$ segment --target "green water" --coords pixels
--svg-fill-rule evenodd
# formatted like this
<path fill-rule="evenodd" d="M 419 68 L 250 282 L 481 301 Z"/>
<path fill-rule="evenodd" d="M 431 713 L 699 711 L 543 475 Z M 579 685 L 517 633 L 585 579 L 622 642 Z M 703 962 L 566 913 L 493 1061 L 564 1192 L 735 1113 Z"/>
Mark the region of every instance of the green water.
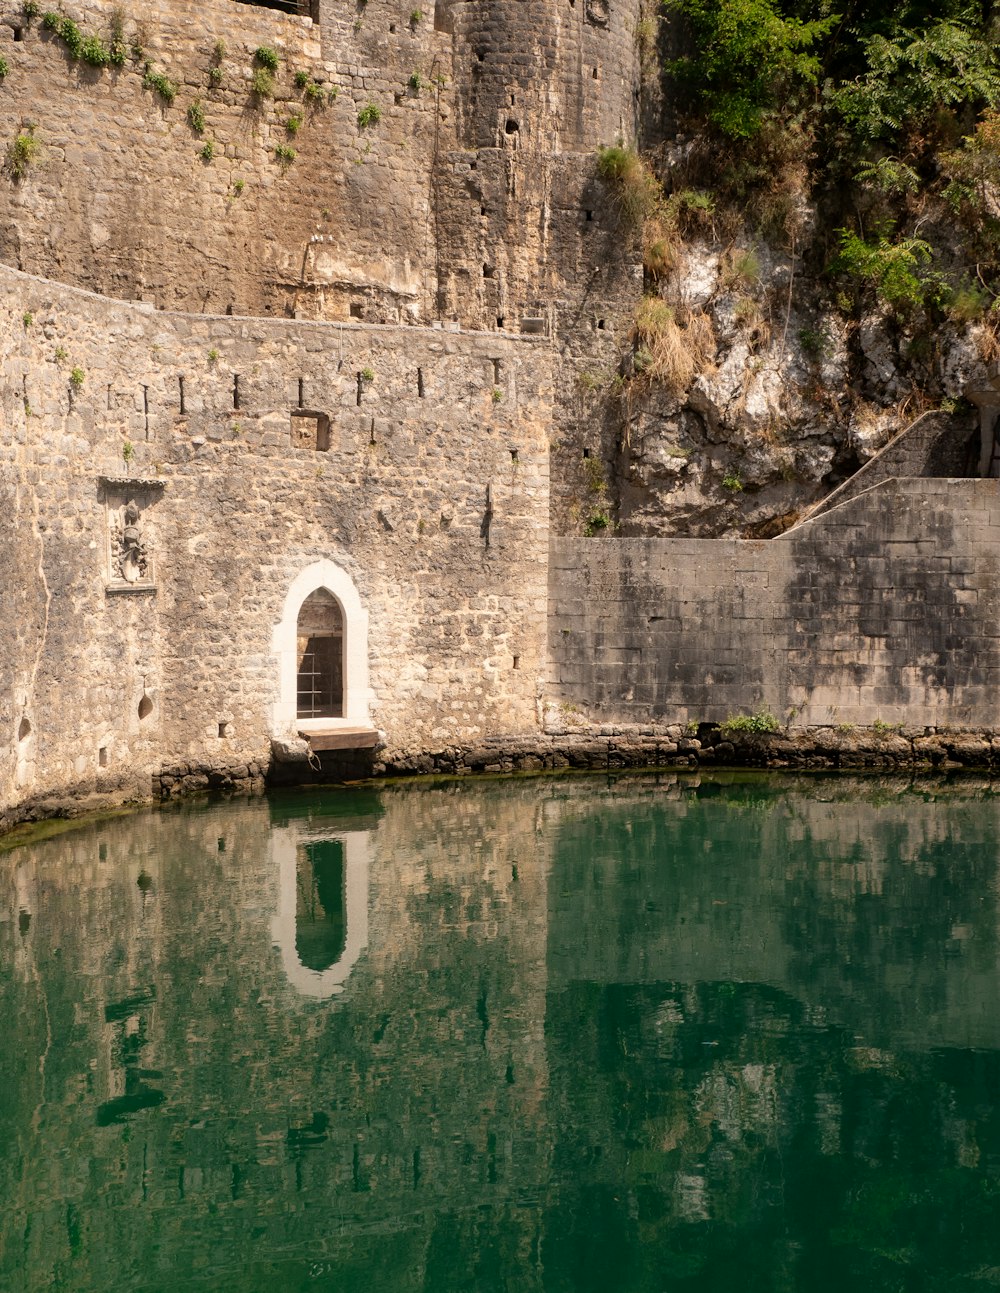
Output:
<path fill-rule="evenodd" d="M 0 1289 L 484 1291 L 980 1290 L 1000 1286 L 1000 797 L 987 786 L 909 787 L 904 782 L 626 777 L 448 784 L 185 807 L 97 824 L 0 856 Z"/>

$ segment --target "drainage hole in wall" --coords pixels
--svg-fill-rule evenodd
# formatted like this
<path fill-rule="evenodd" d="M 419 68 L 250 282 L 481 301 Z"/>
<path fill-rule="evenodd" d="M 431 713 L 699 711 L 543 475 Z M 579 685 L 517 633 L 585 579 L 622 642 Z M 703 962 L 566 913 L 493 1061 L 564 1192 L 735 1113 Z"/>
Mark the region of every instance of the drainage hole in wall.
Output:
<path fill-rule="evenodd" d="M 513 462 L 518 462 L 518 448 L 510 448 L 510 455 Z"/>
<path fill-rule="evenodd" d="M 590 449 L 585 447 L 583 450 L 583 459 L 590 459 Z"/>
<path fill-rule="evenodd" d="M 220 739 L 227 738 L 230 733 L 230 723 L 223 721 L 218 723 L 218 736 Z"/>
<path fill-rule="evenodd" d="M 148 695 L 144 694 L 140 700 L 137 709 L 138 718 L 142 720 L 149 716 L 152 712 L 153 708 L 153 703 L 151 699 Z"/>
<path fill-rule="evenodd" d="M 512 658 L 512 668 L 516 670 L 520 668 L 520 656 L 515 654 Z"/>
<path fill-rule="evenodd" d="M 226 848 L 226 842 L 224 837 L 218 837 L 217 842 L 217 851 L 220 853 L 225 852 Z"/>
<path fill-rule="evenodd" d="M 363 303 L 359 302 L 352 302 L 349 307 L 350 317 L 353 318 L 359 319 L 363 317 Z"/>
<path fill-rule="evenodd" d="M 100 747 L 98 753 L 98 760 L 100 768 L 106 767 L 108 762 L 108 752 L 107 747 Z"/>

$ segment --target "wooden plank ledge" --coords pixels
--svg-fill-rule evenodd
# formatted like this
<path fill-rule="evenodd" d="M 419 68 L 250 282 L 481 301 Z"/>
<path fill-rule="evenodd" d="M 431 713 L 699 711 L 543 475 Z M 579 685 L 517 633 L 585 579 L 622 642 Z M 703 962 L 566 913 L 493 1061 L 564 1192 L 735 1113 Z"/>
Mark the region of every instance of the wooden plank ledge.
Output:
<path fill-rule="evenodd" d="M 299 730 L 299 736 L 306 740 L 314 751 L 319 752 L 337 750 L 369 749 L 378 745 L 378 733 L 376 729 L 365 727 L 345 727 L 332 724 L 328 727 L 313 727 L 308 730 Z"/>

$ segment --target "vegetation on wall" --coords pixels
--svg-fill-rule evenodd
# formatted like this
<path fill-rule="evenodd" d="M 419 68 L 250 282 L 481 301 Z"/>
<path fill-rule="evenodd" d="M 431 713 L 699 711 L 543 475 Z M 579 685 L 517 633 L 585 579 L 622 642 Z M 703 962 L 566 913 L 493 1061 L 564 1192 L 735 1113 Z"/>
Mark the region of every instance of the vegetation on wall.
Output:
<path fill-rule="evenodd" d="M 18 133 L 8 146 L 5 160 L 7 172 L 13 180 L 20 181 L 27 173 L 31 165 L 37 158 L 40 152 L 40 144 L 34 133 L 35 127 L 29 123 Z"/>

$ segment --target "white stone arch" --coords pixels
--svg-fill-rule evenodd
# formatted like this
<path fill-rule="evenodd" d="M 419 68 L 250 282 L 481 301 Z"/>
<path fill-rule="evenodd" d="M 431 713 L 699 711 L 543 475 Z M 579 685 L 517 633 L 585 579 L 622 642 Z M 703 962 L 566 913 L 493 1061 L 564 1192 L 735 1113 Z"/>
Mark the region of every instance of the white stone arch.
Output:
<path fill-rule="evenodd" d="M 323 1000 L 341 993 L 356 962 L 368 944 L 368 882 L 370 855 L 369 831 L 338 832 L 319 828 L 312 830 L 292 826 L 273 830 L 271 837 L 272 857 L 277 870 L 278 904 L 272 923 L 272 942 L 279 951 L 287 981 L 302 995 Z M 298 954 L 296 943 L 296 888 L 298 850 L 301 845 L 330 840 L 341 842 L 344 848 L 346 941 L 341 957 L 325 970 L 317 971 L 303 964 Z"/>
<path fill-rule="evenodd" d="M 292 582 L 285 599 L 281 619 L 272 632 L 272 651 L 277 658 L 279 673 L 279 694 L 273 707 L 272 735 L 285 736 L 294 731 L 334 730 L 338 727 L 369 727 L 372 697 L 369 685 L 368 650 L 368 613 L 349 574 L 329 559 L 322 559 L 303 569 Z M 325 587 L 340 603 L 344 621 L 344 680 L 343 713 L 341 718 L 298 719 L 296 706 L 297 636 L 298 617 L 303 603 L 309 595 Z"/>

